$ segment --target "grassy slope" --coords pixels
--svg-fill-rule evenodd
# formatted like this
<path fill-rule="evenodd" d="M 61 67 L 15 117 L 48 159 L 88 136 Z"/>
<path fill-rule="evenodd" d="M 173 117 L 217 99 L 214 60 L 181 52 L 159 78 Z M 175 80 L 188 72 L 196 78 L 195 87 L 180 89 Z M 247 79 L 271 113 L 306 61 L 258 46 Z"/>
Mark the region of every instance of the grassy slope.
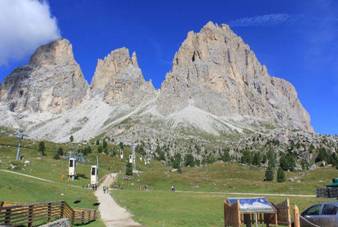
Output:
<path fill-rule="evenodd" d="M 32 164 L 13 171 L 30 175 L 55 181 L 55 183 L 48 183 L 34 179 L 9 173 L 0 172 L 0 200 L 29 203 L 30 202 L 55 201 L 64 200 L 73 207 L 90 208 L 95 208 L 96 199 L 92 191 L 81 188 L 89 183 L 90 165 L 96 163 L 96 154 L 89 155 L 87 163 L 78 163 L 77 171 L 80 176 L 77 181 L 68 181 L 67 177 L 68 171 L 68 161 L 64 160 L 54 160 L 53 157 L 57 148 L 61 146 L 66 151 L 70 150 L 75 147 L 81 145 L 57 144 L 46 142 L 46 156 L 41 157 L 37 151 L 38 143 L 30 140 L 24 140 L 22 144 L 22 154 L 25 160 L 29 160 Z M 16 139 L 11 137 L 0 136 L 0 169 L 9 169 L 10 163 L 15 159 L 16 149 L 14 145 L 16 144 Z M 99 156 L 100 169 L 99 173 L 101 177 L 107 173 L 121 168 L 123 163 L 101 153 Z M 104 226 L 102 222 L 99 220 L 87 225 L 89 226 Z M 81 203 L 74 203 L 75 200 L 81 200 Z"/>
<path fill-rule="evenodd" d="M 205 167 L 197 168 L 184 168 L 182 174 L 171 172 L 159 162 L 153 162 L 150 167 L 145 168 L 141 166 L 143 173 L 139 176 L 135 176 L 129 181 L 119 178 L 119 184 L 125 190 L 119 190 L 113 191 L 113 196 L 121 205 L 127 207 L 135 216 L 136 220 L 148 226 L 221 226 L 223 223 L 223 200 L 228 197 L 235 197 L 232 195 L 227 195 L 226 192 L 244 192 L 274 193 L 313 194 L 317 186 L 323 186 L 333 178 L 337 176 L 338 171 L 333 168 L 324 168 L 306 173 L 304 177 L 302 173 L 287 173 L 288 177 L 299 177 L 300 182 L 290 182 L 280 183 L 263 181 L 264 175 L 264 168 L 251 167 L 230 163 L 229 164 L 217 163 Z M 325 201 L 325 199 L 310 198 L 290 197 L 291 203 L 299 206 L 301 210 L 314 203 Z M 177 190 L 189 192 L 181 192 L 173 193 L 169 192 L 172 183 L 176 186 Z M 268 197 L 272 202 L 280 202 L 286 198 L 281 197 Z M 148 185 L 150 192 L 139 191 L 144 185 Z M 212 193 L 217 191 L 222 193 Z"/>
<path fill-rule="evenodd" d="M 332 179 L 338 175 L 338 171 L 334 168 L 321 168 L 304 173 L 302 172 L 286 173 L 288 178 L 297 178 L 299 181 L 279 183 L 273 182 L 264 182 L 265 168 L 251 167 L 234 163 L 215 163 L 204 167 L 194 168 L 184 168 L 182 174 L 172 172 L 159 162 L 153 161 L 150 167 L 139 166 L 143 172 L 141 175 L 133 177 L 132 181 L 126 181 L 120 178 L 119 183 L 124 189 L 137 189 L 141 186 L 147 185 L 151 190 L 169 190 L 171 185 L 175 185 L 177 190 L 200 191 L 238 192 L 277 193 L 302 194 L 314 194 L 317 187 L 322 187 Z"/>

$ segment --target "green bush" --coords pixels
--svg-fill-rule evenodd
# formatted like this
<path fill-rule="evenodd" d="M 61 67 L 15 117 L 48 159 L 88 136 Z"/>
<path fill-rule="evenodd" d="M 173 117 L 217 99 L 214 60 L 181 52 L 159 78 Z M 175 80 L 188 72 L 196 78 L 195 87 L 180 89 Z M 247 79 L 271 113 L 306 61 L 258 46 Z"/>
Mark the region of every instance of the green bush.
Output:
<path fill-rule="evenodd" d="M 44 141 L 41 141 L 39 144 L 39 148 L 38 149 L 41 155 L 41 156 L 45 156 L 46 155 L 45 152 L 46 149 Z"/>
<path fill-rule="evenodd" d="M 283 154 L 280 159 L 280 167 L 285 171 L 289 171 L 287 170 L 293 171 L 294 171 L 294 170 L 296 166 L 296 159 L 294 155 L 290 153 L 286 153 L 288 154 Z"/>
<path fill-rule="evenodd" d="M 265 172 L 265 181 L 273 181 L 274 177 L 274 172 L 273 167 L 269 165 Z"/>
<path fill-rule="evenodd" d="M 184 159 L 185 159 L 184 165 L 187 166 L 194 167 L 195 165 L 195 160 L 192 154 L 186 154 Z"/>
<path fill-rule="evenodd" d="M 181 165 L 181 155 L 182 154 L 178 153 L 177 154 L 176 153 L 172 159 L 172 167 L 175 169 L 179 169 L 180 171 Z"/>
<path fill-rule="evenodd" d="M 63 151 L 62 147 L 59 147 L 56 151 L 54 157 L 53 158 L 57 160 L 61 158 L 59 157 L 64 155 L 64 151 Z"/>
<path fill-rule="evenodd" d="M 277 173 L 277 182 L 285 182 L 286 178 L 286 177 L 285 173 L 282 168 L 278 168 Z"/>
<path fill-rule="evenodd" d="M 229 151 L 229 149 L 223 149 L 222 151 L 221 158 L 220 159 L 225 162 L 227 162 L 231 161 L 231 157 Z"/>
<path fill-rule="evenodd" d="M 242 152 L 241 163 L 248 164 L 252 164 L 253 157 L 252 156 L 251 152 L 247 149 L 246 149 Z"/>
<path fill-rule="evenodd" d="M 133 174 L 133 168 L 132 163 L 127 162 L 126 167 L 126 175 L 128 176 L 132 176 Z"/>
<path fill-rule="evenodd" d="M 253 159 L 252 164 L 257 166 L 261 166 L 260 165 L 262 161 L 262 157 L 259 152 L 256 152 L 253 157 Z"/>

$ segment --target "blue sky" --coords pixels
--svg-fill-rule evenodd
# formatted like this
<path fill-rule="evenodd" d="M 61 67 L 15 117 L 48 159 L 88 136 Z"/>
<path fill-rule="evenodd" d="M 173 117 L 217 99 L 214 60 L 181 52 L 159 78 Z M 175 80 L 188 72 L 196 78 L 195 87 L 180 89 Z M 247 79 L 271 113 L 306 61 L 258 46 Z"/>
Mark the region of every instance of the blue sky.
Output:
<path fill-rule="evenodd" d="M 219 0 L 198 1 L 194 0 L 173 0 L 167 1 L 147 0 L 49 0 L 51 14 L 55 17 L 60 34 L 72 42 L 76 59 L 80 64 L 86 78 L 90 83 L 98 58 L 104 58 L 111 50 L 124 46 L 137 53 L 140 66 L 146 79 L 152 79 L 155 87 L 159 88 L 171 66 L 172 58 L 189 30 L 199 31 L 202 26 L 210 20 L 220 24 L 227 23 L 231 25 L 232 29 L 244 39 L 254 51 L 261 62 L 266 65 L 271 75 L 277 76 L 289 80 L 296 88 L 302 103 L 310 113 L 312 120 L 312 124 L 317 132 L 328 134 L 338 134 L 338 1 L 322 0 L 273 1 L 261 0 L 239 0 L 235 1 Z M 0 81 L 14 68 L 28 61 L 28 54 L 24 57 L 18 58 L 0 66 Z"/>

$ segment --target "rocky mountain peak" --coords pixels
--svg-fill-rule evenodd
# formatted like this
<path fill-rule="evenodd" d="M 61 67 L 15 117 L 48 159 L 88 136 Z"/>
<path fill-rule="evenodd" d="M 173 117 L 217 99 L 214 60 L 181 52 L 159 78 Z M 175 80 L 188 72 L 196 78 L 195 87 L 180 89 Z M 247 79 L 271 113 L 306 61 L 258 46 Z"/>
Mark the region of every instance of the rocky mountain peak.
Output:
<path fill-rule="evenodd" d="M 84 78 L 80 68 L 73 56 L 72 47 L 69 41 L 65 39 L 60 39 L 42 46 L 37 49 L 33 55 L 28 65 L 15 69 L 10 75 L 6 77 L 2 90 L 3 95 L 2 100 L 8 103 L 9 111 L 18 112 L 22 112 L 26 111 L 33 112 L 46 112 L 59 113 L 76 106 L 81 103 L 87 93 L 88 87 L 87 83 Z"/>
<path fill-rule="evenodd" d="M 109 55 L 102 60 L 100 58 L 98 61 L 94 76 L 93 75 L 92 89 L 94 93 L 102 93 L 105 101 L 110 104 L 117 104 L 122 103 L 130 106 L 134 106 L 141 103 L 145 99 L 153 97 L 155 90 L 151 82 L 145 81 L 141 70 L 138 65 L 136 53 L 134 51 L 131 57 L 128 48 L 121 48 L 112 51 Z"/>
<path fill-rule="evenodd" d="M 260 63 L 249 46 L 226 25 L 219 25 L 209 22 L 197 33 L 190 31 L 175 55 L 173 62 L 172 70 L 168 73 L 161 87 L 161 94 L 158 100 L 158 110 L 164 115 L 174 112 L 180 111 L 191 105 L 215 115 L 232 120 L 245 119 L 256 124 L 267 123 L 285 127 L 312 131 L 309 115 L 299 101 L 293 86 L 288 82 L 270 76 L 265 66 Z"/>
<path fill-rule="evenodd" d="M 56 64 L 60 65 L 69 64 L 74 64 L 76 63 L 74 59 L 72 46 L 68 40 L 63 38 L 62 38 L 42 46 L 38 48 L 32 56 L 30 60 L 30 65 L 35 65 Z"/>

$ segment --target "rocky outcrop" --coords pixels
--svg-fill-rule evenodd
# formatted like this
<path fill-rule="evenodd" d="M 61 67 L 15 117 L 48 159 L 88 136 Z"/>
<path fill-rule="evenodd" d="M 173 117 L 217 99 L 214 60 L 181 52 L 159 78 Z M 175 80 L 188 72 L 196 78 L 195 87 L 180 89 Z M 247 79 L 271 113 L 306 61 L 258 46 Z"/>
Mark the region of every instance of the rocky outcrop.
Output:
<path fill-rule="evenodd" d="M 105 102 L 114 105 L 127 105 L 131 107 L 135 107 L 145 101 L 149 100 L 155 96 L 155 90 L 151 82 L 145 81 L 141 70 L 138 65 L 136 54 L 135 52 L 130 56 L 128 48 L 121 48 L 113 51 L 106 57 L 103 60 L 99 59 L 93 79 L 92 90 L 94 94 L 102 94 Z"/>
<path fill-rule="evenodd" d="M 80 68 L 74 58 L 71 44 L 66 39 L 60 39 L 45 45 L 37 49 L 31 58 L 29 64 L 25 66 L 16 69 L 5 79 L 4 83 L 1 87 L 1 101 L 7 103 L 10 111 L 15 112 L 21 112 L 25 111 L 34 112 L 43 112 L 60 113 L 76 106 L 80 104 L 86 95 L 88 90 L 88 86 L 83 76 Z"/>
<path fill-rule="evenodd" d="M 237 121 L 246 121 L 253 125 L 261 123 L 293 129 L 312 131 L 309 115 L 298 100 L 296 91 L 290 83 L 284 80 L 270 76 L 265 66 L 260 63 L 249 46 L 226 25 L 217 25 L 210 22 L 203 27 L 199 33 L 189 32 L 187 37 L 174 57 L 172 69 L 167 75 L 162 85 L 157 105 L 157 110 L 165 115 L 180 111 L 189 106 L 193 106 L 218 116 Z"/>

